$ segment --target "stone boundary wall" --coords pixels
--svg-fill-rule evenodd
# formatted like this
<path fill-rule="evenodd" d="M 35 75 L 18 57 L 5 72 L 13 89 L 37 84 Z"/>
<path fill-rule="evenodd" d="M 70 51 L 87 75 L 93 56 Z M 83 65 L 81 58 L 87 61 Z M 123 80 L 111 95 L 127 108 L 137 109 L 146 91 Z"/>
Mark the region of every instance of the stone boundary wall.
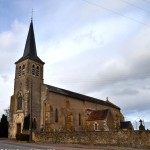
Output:
<path fill-rule="evenodd" d="M 36 142 L 52 143 L 63 144 L 78 144 L 95 145 L 99 145 L 122 146 L 126 147 L 143 148 L 150 148 L 150 131 L 101 131 L 91 132 L 87 131 L 89 132 L 53 132 L 45 133 L 47 132 L 37 133 L 33 133 L 33 140 Z"/>

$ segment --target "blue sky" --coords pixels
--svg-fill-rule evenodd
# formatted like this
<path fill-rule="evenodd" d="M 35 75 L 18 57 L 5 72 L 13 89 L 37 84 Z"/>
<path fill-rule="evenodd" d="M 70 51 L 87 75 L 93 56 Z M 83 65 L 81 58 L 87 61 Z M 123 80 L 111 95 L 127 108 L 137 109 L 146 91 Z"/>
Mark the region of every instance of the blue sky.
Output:
<path fill-rule="evenodd" d="M 37 0 L 12 0 L 0 0 L 0 69 L 0 81 L 1 85 L 0 92 L 1 97 L 0 100 L 1 105 L 0 110 L 0 114 L 2 114 L 4 109 L 9 108 L 10 97 L 13 93 L 14 87 L 15 62 L 22 56 L 28 31 L 29 25 L 31 20 L 32 8 L 34 9 L 33 19 L 38 55 L 45 63 L 44 76 L 44 83 L 56 86 L 105 100 L 108 96 L 110 101 L 121 107 L 121 108 L 126 120 L 130 120 L 133 121 L 141 119 L 146 122 L 150 122 L 149 114 L 150 98 L 150 41 L 150 0 L 113 0 L 113 4 L 111 0 L 66 0 L 47 0 L 43 1 Z"/>

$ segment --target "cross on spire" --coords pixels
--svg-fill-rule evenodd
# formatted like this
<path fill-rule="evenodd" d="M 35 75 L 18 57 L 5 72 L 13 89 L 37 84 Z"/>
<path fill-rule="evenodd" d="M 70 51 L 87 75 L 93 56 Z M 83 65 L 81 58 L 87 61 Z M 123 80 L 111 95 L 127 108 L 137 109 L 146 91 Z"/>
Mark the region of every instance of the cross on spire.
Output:
<path fill-rule="evenodd" d="M 34 11 L 32 7 L 31 16 L 31 22 L 33 19 L 33 15 Z"/>

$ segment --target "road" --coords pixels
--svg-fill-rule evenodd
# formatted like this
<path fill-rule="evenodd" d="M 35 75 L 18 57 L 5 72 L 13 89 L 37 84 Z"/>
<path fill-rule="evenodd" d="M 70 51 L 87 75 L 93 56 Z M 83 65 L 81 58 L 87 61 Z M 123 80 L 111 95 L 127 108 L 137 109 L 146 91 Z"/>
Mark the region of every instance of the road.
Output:
<path fill-rule="evenodd" d="M 13 140 L 8 140 L 5 139 L 1 140 L 0 138 L 0 150 L 138 150 L 136 149 L 138 148 L 131 148 L 115 147 L 107 147 L 95 146 L 79 145 L 69 145 L 53 144 L 47 144 L 35 143 L 19 142 L 18 142 L 14 140 L 12 141 Z M 138 149 L 139 150 L 147 150 L 145 149 Z"/>

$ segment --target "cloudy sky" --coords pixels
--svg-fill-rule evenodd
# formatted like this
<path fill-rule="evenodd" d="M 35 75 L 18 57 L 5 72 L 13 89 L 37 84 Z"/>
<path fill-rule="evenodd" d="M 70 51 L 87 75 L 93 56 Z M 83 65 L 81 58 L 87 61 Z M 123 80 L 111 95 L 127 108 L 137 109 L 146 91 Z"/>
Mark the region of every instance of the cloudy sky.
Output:
<path fill-rule="evenodd" d="M 38 56 L 46 63 L 44 67 L 44 82 L 48 84 L 77 92 L 105 100 L 107 96 L 111 102 L 121 107 L 121 108 L 126 120 L 137 121 L 141 119 L 146 122 L 150 122 L 150 66 L 150 0 L 66 0 L 46 0 L 42 1 L 38 0 L 0 0 L 0 84 L 0 115 L 4 113 L 4 109 L 8 108 L 10 103 L 10 97 L 13 93 L 14 87 L 15 62 L 22 56 L 32 14 L 32 7 L 33 9 L 33 20 Z"/>

